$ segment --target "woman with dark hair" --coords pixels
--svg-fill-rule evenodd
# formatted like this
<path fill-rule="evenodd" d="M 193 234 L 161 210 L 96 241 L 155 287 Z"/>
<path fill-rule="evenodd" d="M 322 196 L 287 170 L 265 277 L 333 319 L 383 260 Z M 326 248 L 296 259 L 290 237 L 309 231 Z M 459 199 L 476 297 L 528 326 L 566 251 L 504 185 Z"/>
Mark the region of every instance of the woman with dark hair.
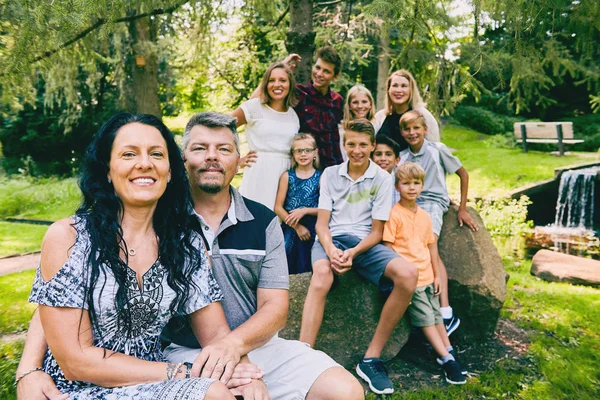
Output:
<path fill-rule="evenodd" d="M 122 113 L 114 116 L 102 126 L 86 151 L 80 180 L 83 202 L 74 216 L 54 223 L 48 230 L 42 244 L 41 263 L 36 275 L 29 301 L 39 303 L 39 313 L 48 346 L 42 369 L 51 376 L 59 389 L 76 399 L 220 399 L 233 398 L 225 385 L 213 379 L 196 377 L 207 358 L 201 354 L 193 366 L 163 362 L 159 333 L 173 314 L 188 314 L 198 339 L 210 356 L 226 369 L 223 381 L 228 379 L 241 356 L 222 339 L 229 331 L 219 300 L 223 297 L 211 273 L 201 239 L 193 228 L 191 195 L 180 151 L 167 127 L 155 116 Z"/>
<path fill-rule="evenodd" d="M 260 97 L 248 100 L 231 114 L 237 118 L 237 126 L 246 125 L 245 132 L 250 152 L 241 161 L 241 166 L 246 166 L 243 175 L 239 190 L 242 195 L 250 199 L 258 202 L 273 210 L 280 176 L 290 168 L 290 155 L 289 151 L 294 135 L 298 133 L 300 126 L 298 117 L 292 107 L 296 105 L 295 90 L 295 80 L 293 74 L 284 63 L 274 63 L 266 70 L 258 90 Z"/>

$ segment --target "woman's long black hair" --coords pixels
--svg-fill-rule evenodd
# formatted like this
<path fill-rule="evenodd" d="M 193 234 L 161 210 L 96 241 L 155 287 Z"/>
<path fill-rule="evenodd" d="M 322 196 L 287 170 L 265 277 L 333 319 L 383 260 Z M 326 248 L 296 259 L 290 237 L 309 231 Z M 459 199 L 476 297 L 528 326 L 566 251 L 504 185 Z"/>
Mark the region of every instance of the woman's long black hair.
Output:
<path fill-rule="evenodd" d="M 146 114 L 136 115 L 129 113 L 119 113 L 110 118 L 99 130 L 86 150 L 82 165 L 79 185 L 83 195 L 83 201 L 76 213 L 86 219 L 86 226 L 90 239 L 88 266 L 90 281 L 86 296 L 90 318 L 94 332 L 98 332 L 98 312 L 94 297 L 94 289 L 101 273 L 112 272 L 117 283 L 116 306 L 119 311 L 118 326 L 120 332 L 126 332 L 128 338 L 132 337 L 132 320 L 128 305 L 127 288 L 127 269 L 119 254 L 128 254 L 121 225 L 123 205 L 107 178 L 109 170 L 110 157 L 113 143 L 119 129 L 128 124 L 136 122 L 156 128 L 166 141 L 171 172 L 171 180 L 159 200 L 153 216 L 153 227 L 158 237 L 158 255 L 160 263 L 166 268 L 168 285 L 175 291 L 176 296 L 171 306 L 173 312 L 182 311 L 190 293 L 191 276 L 194 268 L 204 256 L 199 248 L 194 246 L 193 223 L 191 216 L 193 204 L 188 180 L 180 151 L 170 130 L 155 116 Z"/>

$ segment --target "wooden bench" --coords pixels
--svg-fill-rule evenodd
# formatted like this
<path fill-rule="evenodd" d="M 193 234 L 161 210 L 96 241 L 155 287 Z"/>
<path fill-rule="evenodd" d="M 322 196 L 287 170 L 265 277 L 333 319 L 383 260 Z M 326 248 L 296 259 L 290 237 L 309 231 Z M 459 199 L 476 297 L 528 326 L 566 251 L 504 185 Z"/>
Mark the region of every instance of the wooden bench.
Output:
<path fill-rule="evenodd" d="M 518 142 L 522 142 L 522 146 L 523 152 L 527 152 L 527 143 L 558 143 L 559 156 L 564 155 L 564 144 L 572 144 L 585 142 L 582 140 L 574 139 L 573 132 L 573 126 L 572 122 L 519 122 L 514 124 L 514 133 Z"/>

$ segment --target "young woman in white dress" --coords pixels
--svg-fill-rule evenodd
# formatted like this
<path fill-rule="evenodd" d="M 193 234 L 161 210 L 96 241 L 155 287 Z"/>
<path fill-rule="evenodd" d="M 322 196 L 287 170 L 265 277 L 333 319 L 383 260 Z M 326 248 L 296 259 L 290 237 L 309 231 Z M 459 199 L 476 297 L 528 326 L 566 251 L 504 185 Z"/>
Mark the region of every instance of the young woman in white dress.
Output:
<path fill-rule="evenodd" d="M 258 202 L 273 210 L 280 176 L 290 168 L 290 148 L 294 135 L 298 133 L 300 126 L 298 117 L 292 107 L 296 104 L 295 91 L 295 80 L 292 73 L 284 63 L 274 63 L 266 70 L 259 88 L 260 97 L 248 100 L 231 114 L 237 118 L 237 126 L 246 125 L 246 136 L 250 153 L 242 160 L 241 165 L 245 167 L 241 184 L 239 190 L 242 195 L 250 199 Z"/>

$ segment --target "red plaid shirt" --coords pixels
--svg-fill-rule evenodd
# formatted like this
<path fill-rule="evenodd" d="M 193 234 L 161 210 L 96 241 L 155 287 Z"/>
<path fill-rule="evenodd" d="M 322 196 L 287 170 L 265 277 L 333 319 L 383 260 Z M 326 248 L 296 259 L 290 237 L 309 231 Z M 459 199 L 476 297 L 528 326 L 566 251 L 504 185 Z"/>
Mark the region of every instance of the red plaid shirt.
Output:
<path fill-rule="evenodd" d="M 298 103 L 294 108 L 300 120 L 300 132 L 312 134 L 316 141 L 322 168 L 339 164 L 343 161 L 340 148 L 340 141 L 338 125 L 343 117 L 343 99 L 341 95 L 329 89 L 325 95 L 319 92 L 310 81 L 307 85 L 296 84 L 296 95 L 298 99 Z"/>

